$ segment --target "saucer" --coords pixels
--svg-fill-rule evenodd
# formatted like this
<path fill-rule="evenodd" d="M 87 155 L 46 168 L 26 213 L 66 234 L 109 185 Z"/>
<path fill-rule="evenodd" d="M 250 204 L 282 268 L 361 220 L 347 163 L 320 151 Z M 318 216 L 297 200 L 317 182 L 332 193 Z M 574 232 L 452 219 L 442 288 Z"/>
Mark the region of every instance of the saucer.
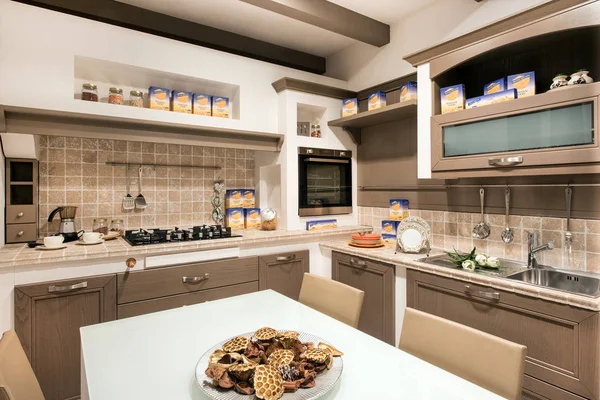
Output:
<path fill-rule="evenodd" d="M 62 244 L 62 245 L 54 247 L 47 247 L 44 245 L 35 246 L 36 250 L 41 250 L 45 251 L 54 250 L 63 249 L 67 247 L 65 244 Z"/>
<path fill-rule="evenodd" d="M 93 242 L 85 242 L 82 240 L 78 240 L 76 243 L 76 244 L 81 245 L 95 245 L 100 244 L 104 242 L 104 239 L 100 239 L 100 240 Z"/>

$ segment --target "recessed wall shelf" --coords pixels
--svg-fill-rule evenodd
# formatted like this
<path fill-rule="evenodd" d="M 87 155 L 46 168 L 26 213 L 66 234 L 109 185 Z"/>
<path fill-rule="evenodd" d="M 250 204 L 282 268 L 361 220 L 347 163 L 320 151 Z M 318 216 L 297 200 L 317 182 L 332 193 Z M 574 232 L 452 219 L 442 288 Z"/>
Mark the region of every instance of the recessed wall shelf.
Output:
<path fill-rule="evenodd" d="M 335 120 L 329 121 L 328 125 L 342 128 L 350 134 L 356 144 L 360 144 L 361 136 L 361 128 L 378 125 L 400 120 L 411 117 L 416 117 L 417 113 L 417 100 L 412 100 L 407 102 L 397 103 L 374 110 L 359 113 L 349 117 L 340 118 Z"/>
<path fill-rule="evenodd" d="M 274 133 L 178 123 L 170 123 L 145 119 L 139 119 L 64 111 L 0 105 L 0 132 L 6 132 L 28 134 L 112 139 L 117 140 L 133 140 L 142 142 L 184 144 L 199 145 L 211 147 L 223 147 L 267 151 L 280 151 L 284 139 L 283 135 Z"/>

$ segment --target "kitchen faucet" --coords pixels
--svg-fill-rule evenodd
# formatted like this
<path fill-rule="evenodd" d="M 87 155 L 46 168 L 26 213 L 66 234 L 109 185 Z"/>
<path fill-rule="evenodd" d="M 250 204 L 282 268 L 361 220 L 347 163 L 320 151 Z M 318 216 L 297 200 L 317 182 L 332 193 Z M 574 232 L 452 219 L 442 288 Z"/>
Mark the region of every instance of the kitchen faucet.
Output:
<path fill-rule="evenodd" d="M 535 247 L 536 241 L 536 237 L 535 232 L 528 232 L 528 261 L 527 268 L 539 268 L 538 263 L 535 255 L 539 252 L 547 250 L 553 250 L 554 246 L 553 242 L 549 242 L 543 245 Z"/>

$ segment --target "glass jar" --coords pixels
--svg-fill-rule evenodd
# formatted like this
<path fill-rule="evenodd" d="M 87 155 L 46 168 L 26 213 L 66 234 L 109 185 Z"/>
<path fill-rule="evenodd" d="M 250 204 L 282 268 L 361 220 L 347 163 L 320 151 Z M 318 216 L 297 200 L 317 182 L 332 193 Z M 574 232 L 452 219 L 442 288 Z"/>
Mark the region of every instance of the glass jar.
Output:
<path fill-rule="evenodd" d="M 271 208 L 267 208 L 262 210 L 261 215 L 261 230 L 269 231 L 276 230 L 277 226 L 277 214 L 275 210 Z"/>
<path fill-rule="evenodd" d="M 312 124 L 311 127 L 311 137 L 316 138 L 321 138 L 321 131 L 320 124 Z"/>
<path fill-rule="evenodd" d="M 99 102 L 98 101 L 99 97 L 98 96 L 97 86 L 95 84 L 89 83 L 84 83 L 82 86 L 81 95 L 81 99 L 85 101 Z"/>
<path fill-rule="evenodd" d="M 92 228 L 93 232 L 97 232 L 106 235 L 108 234 L 108 227 L 106 223 L 106 219 L 102 218 L 96 218 L 98 219 L 94 219 Z"/>
<path fill-rule="evenodd" d="M 121 88 L 111 87 L 109 90 L 109 97 L 108 95 L 109 100 L 109 104 L 123 105 L 123 92 Z"/>
<path fill-rule="evenodd" d="M 131 90 L 133 91 L 130 91 L 130 98 L 129 102 L 130 106 L 134 107 L 143 108 L 144 106 L 143 96 L 143 92 L 135 90 Z"/>
<path fill-rule="evenodd" d="M 111 221 L 110 230 L 112 232 L 117 232 L 120 236 L 124 236 L 124 227 L 123 220 L 120 219 L 116 219 Z"/>

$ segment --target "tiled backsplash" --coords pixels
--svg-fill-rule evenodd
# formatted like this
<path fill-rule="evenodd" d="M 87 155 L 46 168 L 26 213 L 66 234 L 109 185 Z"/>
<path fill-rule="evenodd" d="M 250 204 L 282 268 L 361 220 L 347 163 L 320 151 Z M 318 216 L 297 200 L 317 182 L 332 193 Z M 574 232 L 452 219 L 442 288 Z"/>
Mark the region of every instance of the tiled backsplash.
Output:
<path fill-rule="evenodd" d="M 58 216 L 52 224 L 47 223 L 48 214 L 57 206 L 66 205 L 78 206 L 77 219 L 80 229 L 91 230 L 94 218 L 106 218 L 109 225 L 112 219 L 123 219 L 126 229 L 160 227 L 189 226 L 211 222 L 212 206 L 210 202 L 215 180 L 223 179 L 227 188 L 255 188 L 255 164 L 253 151 L 244 150 L 169 144 L 159 144 L 111 140 L 48 136 L 42 136 L 40 142 L 40 236 L 58 231 Z M 138 163 L 170 164 L 178 167 L 144 167 L 142 171 L 142 192 L 148 204 L 147 210 L 122 211 L 122 200 L 126 194 L 126 166 L 106 166 L 107 161 Z M 130 173 L 132 197 L 138 196 L 138 168 L 132 166 Z M 221 166 L 221 170 L 183 167 L 212 165 Z"/>
<path fill-rule="evenodd" d="M 432 232 L 432 246 L 445 249 L 455 248 L 462 251 L 470 251 L 475 245 L 478 252 L 494 256 L 526 261 L 527 257 L 527 231 L 535 231 L 540 244 L 552 241 L 555 246 L 554 250 L 538 253 L 538 261 L 556 267 L 600 272 L 600 221 L 594 220 L 572 219 L 570 229 L 573 234 L 572 251 L 569 253 L 564 244 L 564 234 L 566 230 L 566 219 L 523 216 L 509 216 L 509 226 L 513 229 L 514 237 L 513 243 L 505 244 L 501 239 L 501 234 L 505 227 L 504 215 L 485 214 L 485 219 L 491 227 L 491 236 L 484 240 L 473 239 L 471 233 L 473 228 L 480 220 L 480 213 L 463 213 L 410 209 L 410 216 L 420 216 L 430 225 Z M 359 220 L 361 224 L 373 226 L 375 232 L 380 232 L 382 220 L 389 219 L 389 208 L 359 207 Z"/>

